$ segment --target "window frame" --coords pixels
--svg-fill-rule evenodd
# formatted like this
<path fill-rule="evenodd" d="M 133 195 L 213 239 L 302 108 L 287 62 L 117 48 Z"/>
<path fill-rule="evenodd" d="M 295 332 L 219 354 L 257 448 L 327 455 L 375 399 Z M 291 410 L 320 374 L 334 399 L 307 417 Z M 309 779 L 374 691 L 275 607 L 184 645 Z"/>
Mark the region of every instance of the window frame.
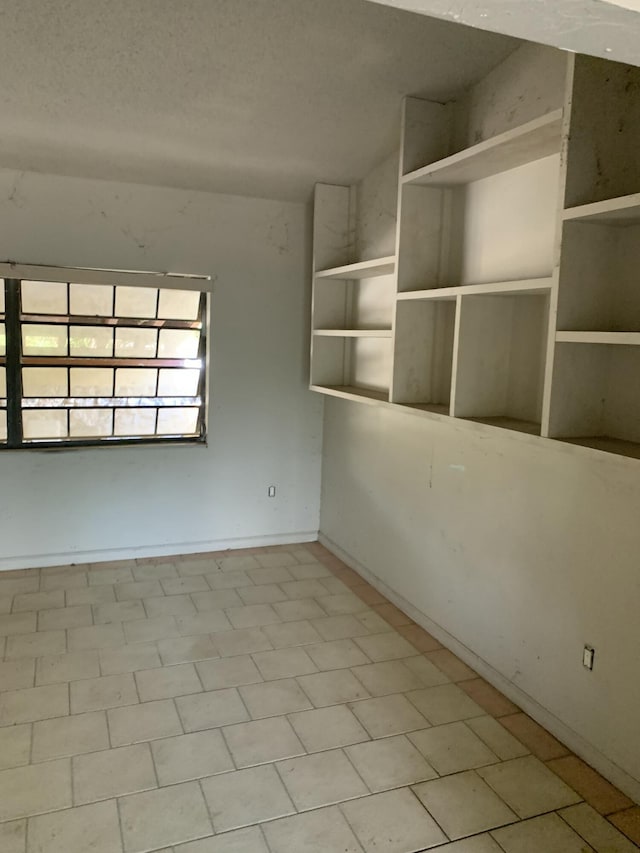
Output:
<path fill-rule="evenodd" d="M 209 409 L 208 389 L 209 361 L 209 334 L 211 302 L 210 277 L 111 270 L 60 268 L 0 262 L 0 283 L 5 295 L 4 318 L 6 341 L 5 355 L 0 361 L 5 365 L 7 438 L 0 443 L 0 453 L 13 450 L 56 451 L 131 446 L 206 446 Z M 157 329 L 157 343 L 162 328 L 190 329 L 196 323 L 200 336 L 196 360 L 201 363 L 196 394 L 189 399 L 200 399 L 196 435 L 173 435 L 70 437 L 67 428 L 67 437 L 56 439 L 25 439 L 22 421 L 23 409 L 42 411 L 48 409 L 69 411 L 85 409 L 100 411 L 113 410 L 113 419 L 118 408 L 140 408 L 138 406 L 116 406 L 115 385 L 117 368 L 146 367 L 157 370 L 156 394 L 151 397 L 140 395 L 134 399 L 151 400 L 171 399 L 183 395 L 159 395 L 160 369 L 175 366 L 165 363 L 181 359 L 163 359 L 158 354 L 158 342 L 155 357 L 118 358 L 114 353 L 103 361 L 91 356 L 60 356 L 60 367 L 67 370 L 68 384 L 76 358 L 78 367 L 106 367 L 113 370 L 113 396 L 87 398 L 87 400 L 113 400 L 112 405 L 60 406 L 24 406 L 22 371 L 24 367 L 39 366 L 35 362 L 40 356 L 23 356 L 23 327 L 36 323 L 47 323 L 49 316 L 58 320 L 55 324 L 70 330 L 71 326 L 86 325 L 103 326 L 115 330 L 119 327 Z M 85 317 L 68 313 L 64 315 L 22 315 L 21 287 L 22 281 L 65 282 L 68 296 L 70 284 L 93 284 L 111 286 L 158 288 L 158 299 L 162 289 L 193 290 L 201 294 L 197 321 L 161 319 L 157 317 L 148 319 L 121 317 Z M 69 383 L 66 397 L 52 399 L 73 400 Z M 156 409 L 156 430 L 158 411 L 171 405 L 148 406 Z M 56 367 L 54 357 L 41 356 L 52 360 L 48 366 Z"/>

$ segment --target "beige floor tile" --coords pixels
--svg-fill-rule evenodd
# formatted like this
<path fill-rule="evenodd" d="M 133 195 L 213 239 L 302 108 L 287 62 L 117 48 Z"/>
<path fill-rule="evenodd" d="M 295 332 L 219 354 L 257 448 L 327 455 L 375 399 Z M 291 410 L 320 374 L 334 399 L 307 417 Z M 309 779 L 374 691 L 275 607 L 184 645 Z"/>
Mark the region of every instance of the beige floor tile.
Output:
<path fill-rule="evenodd" d="M 338 749 L 313 754 L 278 762 L 276 768 L 282 779 L 288 792 L 298 811 L 303 811 L 341 802 L 369 794 L 368 789 L 342 750 Z"/>
<path fill-rule="evenodd" d="M 217 565 L 213 556 L 203 556 L 183 555 L 172 558 L 180 576 L 204 575 L 210 572 L 218 570 Z"/>
<path fill-rule="evenodd" d="M 426 728 L 430 726 L 428 722 L 410 702 L 402 694 L 395 694 L 356 702 L 351 705 L 351 709 L 373 738 L 380 738 Z"/>
<path fill-rule="evenodd" d="M 381 851 L 388 853 L 412 853 L 442 844 L 448 840 L 442 831 L 409 789 L 402 789 L 378 794 L 343 804 L 341 808 L 349 823 L 367 853 L 377 853 Z"/>
<path fill-rule="evenodd" d="M 140 565 L 136 565 L 133 570 L 133 575 L 136 581 L 159 581 L 178 577 L 178 572 L 175 564 L 170 561 L 164 561 L 150 564 Z"/>
<path fill-rule="evenodd" d="M 213 690 L 258 682 L 262 681 L 262 677 L 252 658 L 248 656 L 235 656 L 228 658 L 223 658 L 216 660 L 210 660 L 197 663 L 196 668 L 206 690 Z"/>
<path fill-rule="evenodd" d="M 350 670 L 337 670 L 299 677 L 298 682 L 315 707 L 320 707 L 338 704 L 368 698 L 370 694 Z"/>
<path fill-rule="evenodd" d="M 37 575 L 32 577 L 22 577 L 16 578 L 4 577 L 0 578 L 0 595 L 15 595 L 23 593 L 34 592 L 38 591 L 40 582 Z M 12 575 L 16 573 L 11 572 Z"/>
<path fill-rule="evenodd" d="M 322 607 L 313 599 L 301 599 L 273 603 L 272 607 L 279 617 L 284 622 L 311 620 L 318 618 L 326 617 L 326 614 Z"/>
<path fill-rule="evenodd" d="M 69 714 L 69 692 L 66 684 L 52 685 L 30 688 L 0 693 L 0 726 L 31 722 L 65 715 Z"/>
<path fill-rule="evenodd" d="M 252 718 L 257 719 L 272 716 L 277 716 L 312 708 L 311 704 L 305 694 L 294 679 L 284 679 L 263 683 L 243 686 L 238 689 Z"/>
<path fill-rule="evenodd" d="M 336 805 L 324 809 L 284 818 L 264 825 L 263 830 L 272 853 L 334 853 L 362 853 L 362 848 L 345 819 Z"/>
<path fill-rule="evenodd" d="M 381 696 L 396 693 L 403 693 L 421 688 L 423 684 L 421 678 L 411 671 L 400 661 L 391 661 L 366 665 L 353 668 L 353 673 L 369 692 L 372 696 Z"/>
<path fill-rule="evenodd" d="M 28 764 L 30 760 L 31 738 L 31 725 L 27 724 L 4 727 L 0 728 L 0 770 L 22 766 Z"/>
<path fill-rule="evenodd" d="M 115 593 L 115 587 L 112 585 L 102 585 L 100 586 L 86 587 L 67 589 L 65 593 L 66 606 L 89 605 L 112 602 L 116 600 Z"/>
<path fill-rule="evenodd" d="M 322 641 L 321 637 L 308 620 L 302 620 L 298 621 L 280 623 L 266 626 L 262 629 L 272 644 L 275 649 L 285 648 L 314 643 L 318 643 Z"/>
<path fill-rule="evenodd" d="M 71 714 L 74 714 L 135 704 L 139 701 L 135 683 L 132 674 L 128 673 L 78 681 L 70 683 Z"/>
<path fill-rule="evenodd" d="M 357 614 L 357 618 L 362 625 L 367 629 L 368 633 L 375 634 L 387 631 L 393 631 L 394 627 L 384 620 L 379 613 L 373 610 L 369 610 Z"/>
<path fill-rule="evenodd" d="M 118 800 L 125 853 L 140 853 L 195 839 L 212 834 L 213 829 L 199 784 L 194 781 L 128 796 Z"/>
<path fill-rule="evenodd" d="M 478 770 L 481 776 L 522 819 L 577 803 L 581 798 L 534 756 L 527 756 Z"/>
<path fill-rule="evenodd" d="M 161 662 L 155 643 L 124 645 L 112 648 L 100 649 L 99 657 L 102 676 L 129 673 L 161 666 Z"/>
<path fill-rule="evenodd" d="M 449 650 L 445 648 L 426 653 L 426 657 L 446 674 L 452 681 L 457 682 L 465 680 L 475 679 L 478 677 L 476 672 L 468 666 Z"/>
<path fill-rule="evenodd" d="M 9 614 L 11 611 L 14 597 L 10 595 L 0 595 L 0 614 Z M 39 593 L 27 593 L 27 595 L 36 594 L 34 595 L 39 595 Z"/>
<path fill-rule="evenodd" d="M 455 684 L 448 684 L 410 692 L 406 696 L 433 725 L 439 725 L 485 715 L 484 710 L 471 699 Z"/>
<path fill-rule="evenodd" d="M 151 748 L 159 783 L 164 786 L 215 775 L 235 769 L 232 760 L 220 731 L 212 730 L 184 735 L 152 742 Z"/>
<path fill-rule="evenodd" d="M 376 662 L 395 660 L 415 655 L 415 649 L 410 643 L 397 633 L 393 632 L 386 632 L 386 633 L 367 636 L 356 638 L 355 642 L 365 653 L 371 661 Z"/>
<path fill-rule="evenodd" d="M 180 697 L 175 700 L 185 731 L 192 732 L 204 730 L 243 721 L 249 720 L 249 714 L 236 688 L 231 688 Z"/>
<path fill-rule="evenodd" d="M 516 821 L 517 817 L 485 782 L 473 770 L 431 781 L 415 786 L 414 791 L 429 812 L 452 840 L 479 833 Z"/>
<path fill-rule="evenodd" d="M 280 567 L 253 569 L 246 572 L 255 585 L 272 584 L 278 584 L 294 580 L 296 579 L 287 567 Z"/>
<path fill-rule="evenodd" d="M 373 793 L 397 787 L 409 785 L 435 778 L 437 774 L 420 753 L 405 736 L 401 735 L 346 747 L 345 751 L 361 776 Z"/>
<path fill-rule="evenodd" d="M 350 593 L 356 594 L 366 605 L 370 603 L 358 592 L 365 587 L 361 586 L 354 587 L 352 591 L 346 584 L 336 577 L 330 576 L 331 577 L 322 578 L 320 581 L 325 590 L 324 594 L 328 593 L 332 595 L 340 595 Z M 376 593 L 376 597 L 380 594 Z"/>
<path fill-rule="evenodd" d="M 86 851 L 93 853 L 118 853 L 122 852 L 117 808 L 115 800 L 66 810 L 33 818 L 29 822 L 29 840 L 28 853 L 78 853 Z"/>
<path fill-rule="evenodd" d="M 10 661 L 0 662 L 0 682 L 3 691 L 21 689 L 34 686 L 35 671 L 36 663 L 35 659 L 24 658 Z"/>
<path fill-rule="evenodd" d="M 242 601 L 235 589 L 223 589 L 215 591 L 198 592 L 191 595 L 190 598 L 198 612 L 204 612 L 243 605 Z"/>
<path fill-rule="evenodd" d="M 235 589 L 252 584 L 252 581 L 244 571 L 238 570 L 225 572 L 217 571 L 206 574 L 206 579 L 212 590 Z"/>
<path fill-rule="evenodd" d="M 496 717 L 500 717 L 518 712 L 519 708 L 499 691 L 490 684 L 480 677 L 475 679 L 467 680 L 460 683 L 460 687 L 478 704 L 484 709 L 487 714 Z"/>
<path fill-rule="evenodd" d="M 129 568 L 120 567 L 118 568 L 93 568 L 88 571 L 88 580 L 89 586 L 106 585 L 110 585 L 122 583 L 132 582 L 134 578 Z"/>
<path fill-rule="evenodd" d="M 70 807 L 72 802 L 70 760 L 65 759 L 0 771 L 0 822 Z"/>
<path fill-rule="evenodd" d="M 218 658 L 219 655 L 210 636 L 206 635 L 193 636 L 168 639 L 158 641 L 157 645 L 163 665 L 167 665 Z"/>
<path fill-rule="evenodd" d="M 637 846 L 616 829 L 593 808 L 585 802 L 562 810 L 559 814 L 569 826 L 591 845 L 597 853 L 633 853 L 638 850 Z"/>
<path fill-rule="evenodd" d="M 467 838 L 447 844 L 437 848 L 438 853 L 505 853 L 488 833 Z"/>
<path fill-rule="evenodd" d="M 359 613 L 368 610 L 368 605 L 350 591 L 349 593 L 317 597 L 318 602 L 328 615 L 342 615 Z"/>
<path fill-rule="evenodd" d="M 577 834 L 555 814 L 549 814 L 496 830 L 492 834 L 495 839 L 506 853 L 567 853 L 589 853 L 593 849 L 586 845 L 583 839 Z"/>
<path fill-rule="evenodd" d="M 306 652 L 320 670 L 324 671 L 351 667 L 370 663 L 369 657 L 350 639 L 343 639 L 318 643 L 305 648 Z"/>
<path fill-rule="evenodd" d="M 75 805 L 83 804 L 156 788 L 157 784 L 149 745 L 145 743 L 77 756 L 72 759 L 72 771 L 74 795 Z"/>
<path fill-rule="evenodd" d="M 61 590 L 66 591 L 86 589 L 88 585 L 87 573 L 86 571 L 70 574 L 55 574 L 49 575 L 46 570 L 42 575 L 41 582 L 41 591 L 48 591 Z"/>
<path fill-rule="evenodd" d="M 32 762 L 46 761 L 109 748 L 109 738 L 105 712 L 100 711 L 89 713 L 69 716 L 36 722 L 33 727 Z"/>
<path fill-rule="evenodd" d="M 551 760 L 569 754 L 568 749 L 538 724 L 524 713 L 519 713 L 501 717 L 501 723 L 537 757 L 543 761 Z"/>
<path fill-rule="evenodd" d="M 499 759 L 463 722 L 455 722 L 420 731 L 413 732 L 408 735 L 410 741 L 415 745 L 441 777 L 442 776 L 497 763 Z"/>
<path fill-rule="evenodd" d="M 95 624 L 104 624 L 124 622 L 136 620 L 145 619 L 147 615 L 141 601 L 135 600 L 127 600 L 114 603 L 97 604 L 93 606 L 93 611 Z"/>
<path fill-rule="evenodd" d="M 28 611 L 12 614 L 0 615 L 0 636 L 8 636 L 24 634 L 30 634 L 36 631 L 37 623 L 37 613 Z"/>
<path fill-rule="evenodd" d="M 242 587 L 238 591 L 238 595 L 241 599 L 243 605 L 266 604 L 288 600 L 286 593 L 276 584 L 263 583 L 258 585 Z"/>
<path fill-rule="evenodd" d="M 115 596 L 118 601 L 139 600 L 155 597 L 164 597 L 164 592 L 159 581 L 150 580 L 152 581 L 138 581 L 115 585 Z"/>
<path fill-rule="evenodd" d="M 38 612 L 38 631 L 55 631 L 70 628 L 89 626 L 93 624 L 92 608 L 88 605 L 75 605 L 77 606 L 66 607 L 48 610 L 42 610 Z"/>
<path fill-rule="evenodd" d="M 265 681 L 292 677 L 318 672 L 317 667 L 303 648 L 299 647 L 291 647 L 269 651 L 254 653 L 252 657 Z"/>
<path fill-rule="evenodd" d="M 369 740 L 369 736 L 351 711 L 345 706 L 338 705 L 331 707 L 316 709 L 290 714 L 288 718 L 298 736 L 309 753 L 322 751 L 341 747 Z"/>
<path fill-rule="evenodd" d="M 0 824 L 0 849 L 5 853 L 25 853 L 26 847 L 26 820 L 21 820 L 8 823 Z M 43 849 L 42 853 L 46 853 Z"/>
<path fill-rule="evenodd" d="M 161 580 L 161 584 L 166 596 L 172 596 L 180 594 L 186 594 L 202 592 L 208 592 L 210 588 L 204 576 L 199 575 L 197 576 L 184 576 L 175 578 L 165 579 Z"/>
<path fill-rule="evenodd" d="M 44 592 L 36 592 L 19 594 L 14 597 L 12 610 L 14 614 L 26 611 L 36 611 L 57 608 L 61 608 L 65 606 L 65 594 L 63 589 Z"/>
<path fill-rule="evenodd" d="M 602 814 L 609 814 L 633 806 L 633 802 L 599 774 L 576 756 L 572 755 L 549 761 L 546 765 L 574 790 L 582 796 L 585 801 Z"/>
<path fill-rule="evenodd" d="M 310 562 L 302 565 L 290 566 L 289 571 L 293 579 L 300 580 L 320 579 L 321 578 L 331 577 L 331 573 L 325 566 L 318 562 Z"/>
<path fill-rule="evenodd" d="M 305 599 L 310 599 L 322 597 L 326 597 L 328 591 L 319 580 L 310 579 L 308 580 L 298 580 L 286 582 L 282 584 L 282 589 L 289 600 Z"/>
<path fill-rule="evenodd" d="M 640 806 L 637 806 L 618 812 L 610 816 L 609 820 L 640 847 Z"/>
<path fill-rule="evenodd" d="M 100 676 L 100 669 L 98 655 L 95 650 L 84 652 L 74 652 L 58 655 L 48 655 L 37 660 L 36 667 L 36 685 L 42 685 L 65 682 L 87 678 L 94 678 Z"/>
<path fill-rule="evenodd" d="M 107 716 L 112 746 L 122 746 L 182 734 L 183 730 L 173 700 L 160 700 L 111 710 L 107 712 Z"/>
<path fill-rule="evenodd" d="M 502 760 L 507 760 L 528 754 L 529 750 L 515 738 L 496 720 L 487 716 L 468 720 L 464 723 L 486 743 L 489 748 Z"/>
<path fill-rule="evenodd" d="M 264 837 L 259 827 L 251 827 L 225 833 L 205 839 L 180 845 L 175 848 L 175 853 L 269 853 Z"/>
<path fill-rule="evenodd" d="M 232 555 L 230 556 L 221 558 L 216 560 L 216 562 L 221 571 L 225 572 L 230 571 L 245 571 L 249 569 L 257 568 L 261 567 L 255 558 L 251 556 Z"/>
<path fill-rule="evenodd" d="M 235 763 L 237 767 L 247 767 L 305 754 L 305 750 L 286 717 L 276 717 L 229 726 L 223 729 L 224 736 Z"/>
<path fill-rule="evenodd" d="M 122 625 L 127 643 L 152 642 L 168 638 L 179 636 L 179 633 L 175 617 L 171 616 L 157 617 L 126 622 Z"/>
<path fill-rule="evenodd" d="M 101 649 L 122 646 L 125 642 L 122 624 L 110 624 L 71 629 L 67 633 L 69 651 L 85 651 L 93 649 Z"/>
<path fill-rule="evenodd" d="M 405 626 L 401 626 L 397 628 L 398 633 L 400 634 L 415 647 L 415 649 L 423 653 L 436 650 L 442 647 L 438 640 L 418 625 L 409 625 Z"/>
<path fill-rule="evenodd" d="M 184 636 L 223 632 L 231 629 L 232 625 L 222 609 L 201 612 L 190 616 L 182 616 L 176 617 L 179 633 Z"/>
<path fill-rule="evenodd" d="M 225 611 L 233 627 L 238 629 L 242 628 L 259 627 L 281 621 L 280 617 L 270 604 L 256 604 L 233 608 L 229 608 Z"/>
<path fill-rule="evenodd" d="M 239 655 L 245 655 L 259 651 L 270 650 L 272 646 L 270 641 L 262 628 L 250 628 L 216 633 L 215 642 L 216 647 L 221 657 L 229 657 Z"/>
<path fill-rule="evenodd" d="M 423 687 L 429 687 L 438 686 L 451 683 L 449 678 L 423 655 L 420 655 L 402 659 L 402 663 L 415 675 L 419 678 Z"/>
<path fill-rule="evenodd" d="M 222 832 L 269 820 L 293 813 L 295 809 L 278 775 L 272 765 L 242 770 L 202 780 L 202 786 L 210 811 L 216 832 Z"/>
<path fill-rule="evenodd" d="M 67 652 L 67 643 L 65 630 L 57 630 L 53 631 L 41 631 L 36 633 L 18 634 L 7 636 L 5 654 L 6 659 L 13 659 L 27 657 L 38 657 L 49 654 L 61 654 Z"/>
<path fill-rule="evenodd" d="M 140 701 L 144 702 L 202 692 L 200 680 L 192 663 L 186 663 L 177 665 L 140 671 L 135 673 L 135 681 L 137 685 Z"/>

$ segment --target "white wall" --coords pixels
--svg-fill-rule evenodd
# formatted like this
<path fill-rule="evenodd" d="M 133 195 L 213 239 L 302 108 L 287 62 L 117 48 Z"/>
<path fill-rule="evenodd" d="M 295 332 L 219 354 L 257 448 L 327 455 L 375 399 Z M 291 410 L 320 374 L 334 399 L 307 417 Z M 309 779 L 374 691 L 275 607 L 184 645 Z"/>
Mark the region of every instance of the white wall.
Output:
<path fill-rule="evenodd" d="M 325 411 L 321 531 L 331 547 L 394 593 L 397 599 L 418 620 L 631 795 L 640 798 L 640 524 L 640 462 L 475 425 L 431 421 L 381 408 L 328 398 Z M 596 666 L 591 673 L 580 664 L 585 642 L 596 647 Z"/>
<path fill-rule="evenodd" d="M 0 451 L 0 569 L 211 549 L 233 545 L 314 539 L 318 528 L 322 400 L 307 391 L 308 363 L 308 217 L 304 205 L 0 170 L 0 258 L 36 263 L 205 273 L 214 276 L 209 446 L 116 448 L 57 452 Z M 267 486 L 277 485 L 277 497 L 267 498 Z"/>

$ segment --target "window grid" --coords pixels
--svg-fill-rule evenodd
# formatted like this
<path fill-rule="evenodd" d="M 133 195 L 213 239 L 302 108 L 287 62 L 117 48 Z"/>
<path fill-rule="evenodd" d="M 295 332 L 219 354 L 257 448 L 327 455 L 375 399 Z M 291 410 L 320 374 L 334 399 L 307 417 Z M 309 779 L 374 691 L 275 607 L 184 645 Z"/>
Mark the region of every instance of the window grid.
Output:
<path fill-rule="evenodd" d="M 173 291 L 164 300 L 165 307 L 161 313 L 162 288 L 137 288 L 106 285 L 97 288 L 110 288 L 111 315 L 102 314 L 72 314 L 72 289 L 85 286 L 64 284 L 64 305 L 59 282 L 47 292 L 48 282 L 24 282 L 14 279 L 0 279 L 0 448 L 64 447 L 106 445 L 117 443 L 200 442 L 205 440 L 206 293 Z M 176 309 L 175 297 L 182 300 L 175 312 L 180 319 L 168 317 L 167 307 Z M 22 309 L 23 284 L 27 295 L 28 311 Z M 76 303 L 89 303 L 76 292 Z M 2 397 L 4 375 L 7 384 L 6 397 Z M 151 371 L 156 371 L 150 382 L 143 386 Z M 43 299 L 36 311 L 39 291 Z M 6 327 L 6 350 L 2 347 Z"/>

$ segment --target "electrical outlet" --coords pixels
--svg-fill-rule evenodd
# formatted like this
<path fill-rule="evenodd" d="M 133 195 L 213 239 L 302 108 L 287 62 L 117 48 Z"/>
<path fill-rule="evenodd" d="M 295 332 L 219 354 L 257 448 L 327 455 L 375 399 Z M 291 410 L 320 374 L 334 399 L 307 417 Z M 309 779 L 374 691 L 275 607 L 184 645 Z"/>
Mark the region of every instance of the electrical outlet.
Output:
<path fill-rule="evenodd" d="M 276 493 L 276 487 L 272 485 L 268 487 L 268 497 L 275 497 Z"/>
<path fill-rule="evenodd" d="M 595 653 L 595 649 L 591 646 L 585 645 L 583 651 L 583 666 L 589 670 L 593 670 Z"/>

